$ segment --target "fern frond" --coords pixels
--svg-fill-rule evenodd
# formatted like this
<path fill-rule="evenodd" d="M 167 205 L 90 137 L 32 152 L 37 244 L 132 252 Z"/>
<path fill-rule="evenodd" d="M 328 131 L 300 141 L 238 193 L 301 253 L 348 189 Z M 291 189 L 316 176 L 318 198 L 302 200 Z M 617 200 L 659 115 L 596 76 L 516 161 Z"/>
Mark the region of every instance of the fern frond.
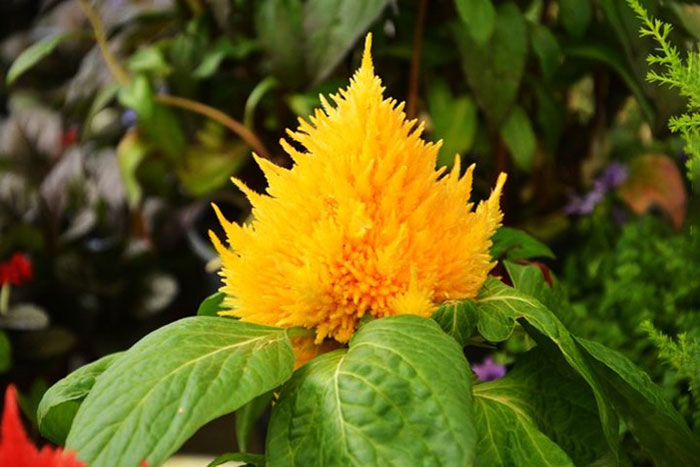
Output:
<path fill-rule="evenodd" d="M 697 189 L 700 184 L 700 179 L 696 176 L 700 169 L 700 116 L 697 112 L 700 108 L 700 52 L 690 51 L 684 61 L 676 47 L 669 40 L 670 33 L 673 29 L 671 25 L 650 16 L 646 9 L 640 4 L 639 0 L 627 0 L 628 4 L 642 22 L 640 29 L 640 36 L 653 38 L 658 45 L 647 58 L 647 62 L 652 68 L 647 74 L 647 81 L 676 88 L 681 96 L 687 99 L 687 114 L 672 118 L 669 123 L 670 129 L 674 132 L 679 132 L 685 143 L 684 149 L 689 157 L 687 164 L 689 179 L 695 183 Z"/>

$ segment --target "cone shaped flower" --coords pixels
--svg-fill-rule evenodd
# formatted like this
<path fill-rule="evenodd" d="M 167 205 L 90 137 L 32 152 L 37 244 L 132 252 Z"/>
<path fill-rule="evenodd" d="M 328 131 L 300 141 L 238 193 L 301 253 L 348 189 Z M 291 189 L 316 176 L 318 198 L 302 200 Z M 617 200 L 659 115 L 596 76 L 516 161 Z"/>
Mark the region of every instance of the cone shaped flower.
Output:
<path fill-rule="evenodd" d="M 246 194 L 253 207 L 253 221 L 247 225 L 232 224 L 214 207 L 225 231 L 229 249 L 212 233 L 211 238 L 222 259 L 224 305 L 230 309 L 220 314 L 237 316 L 246 321 L 277 326 L 302 326 L 316 329 L 316 343 L 327 337 L 347 343 L 365 313 L 377 317 L 409 313 L 429 318 L 440 301 L 475 297 L 494 264 L 489 254 L 492 236 L 502 220 L 498 199 L 506 176 L 502 173 L 490 198 L 476 206 L 469 202 L 474 165 L 461 177 L 458 156 L 450 173 L 435 169 L 439 145 L 421 140 L 423 126 L 407 120 L 401 103 L 383 97 L 382 81 L 375 75 L 370 52 L 371 38 L 368 34 L 361 66 L 346 88 L 331 96 L 332 104 L 321 96 L 322 107 L 307 121 L 301 119 L 297 131 L 287 131 L 296 146 L 283 139 L 280 143 L 295 163 L 287 170 L 256 156 L 256 160 L 268 180 L 267 194 L 256 193 L 237 180 L 233 182 Z"/>

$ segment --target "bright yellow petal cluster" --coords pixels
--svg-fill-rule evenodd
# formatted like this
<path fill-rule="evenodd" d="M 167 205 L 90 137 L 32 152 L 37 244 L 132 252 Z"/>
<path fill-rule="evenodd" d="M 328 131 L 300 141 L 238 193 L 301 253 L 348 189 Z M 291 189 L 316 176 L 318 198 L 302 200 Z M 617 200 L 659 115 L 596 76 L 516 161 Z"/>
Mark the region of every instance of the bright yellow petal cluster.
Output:
<path fill-rule="evenodd" d="M 329 336 L 342 343 L 350 339 L 360 318 L 369 312 L 374 318 L 406 313 L 429 317 L 442 300 L 475 297 L 494 264 L 489 254 L 490 238 L 502 221 L 498 200 L 506 176 L 502 173 L 490 198 L 475 207 L 469 202 L 474 165 L 460 178 L 459 157 L 449 175 L 435 168 L 439 144 L 427 143 L 420 138 L 424 126 L 406 120 L 402 104 L 383 98 L 382 82 L 374 74 L 368 34 L 361 66 L 346 89 L 330 97 L 334 105 L 322 97 L 323 109 L 317 109 L 308 122 L 301 119 L 298 130 L 287 135 L 298 144 L 280 141 L 295 163 L 289 170 L 255 157 L 268 181 L 267 195 L 255 193 L 237 180 L 233 180 L 252 203 L 254 220 L 246 226 L 229 222 L 217 211 L 231 248 L 227 249 L 213 233 L 211 237 L 222 259 L 226 311 L 220 314 L 235 315 L 246 321 L 277 326 L 302 326 L 316 329 L 316 343 Z"/>

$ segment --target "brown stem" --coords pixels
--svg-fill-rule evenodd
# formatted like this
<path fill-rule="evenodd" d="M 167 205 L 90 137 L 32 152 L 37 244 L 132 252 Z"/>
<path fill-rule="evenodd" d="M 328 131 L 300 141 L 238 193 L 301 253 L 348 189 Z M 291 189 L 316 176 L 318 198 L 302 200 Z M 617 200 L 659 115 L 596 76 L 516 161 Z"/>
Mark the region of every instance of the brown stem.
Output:
<path fill-rule="evenodd" d="M 111 50 L 101 21 L 97 12 L 90 4 L 87 0 L 79 0 L 80 6 L 91 25 L 94 33 L 95 39 L 99 46 L 106 63 L 112 74 L 119 83 L 123 86 L 129 85 L 130 81 L 129 74 L 121 65 Z"/>
<path fill-rule="evenodd" d="M 427 4 L 427 0 L 419 0 L 418 5 L 418 9 L 414 31 L 414 40 L 413 44 L 409 82 L 409 89 L 407 99 L 406 113 L 409 118 L 415 117 L 416 112 L 420 72 L 420 68 L 423 49 L 423 39 Z"/>
<path fill-rule="evenodd" d="M 242 138 L 245 142 L 249 144 L 258 155 L 264 158 L 270 159 L 270 153 L 258 137 L 241 123 L 219 110 L 204 104 L 186 98 L 168 95 L 157 95 L 154 100 L 163 104 L 185 109 L 205 116 L 220 123 Z"/>

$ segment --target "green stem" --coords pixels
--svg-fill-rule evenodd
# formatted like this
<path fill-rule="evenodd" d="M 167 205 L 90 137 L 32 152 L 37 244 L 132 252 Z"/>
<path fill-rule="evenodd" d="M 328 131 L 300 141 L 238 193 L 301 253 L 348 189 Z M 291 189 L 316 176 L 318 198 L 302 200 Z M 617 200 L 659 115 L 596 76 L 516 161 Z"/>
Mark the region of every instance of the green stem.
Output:
<path fill-rule="evenodd" d="M 9 310 L 9 303 L 11 287 L 9 283 L 4 283 L 0 291 L 0 316 L 6 315 Z"/>
<path fill-rule="evenodd" d="M 255 87 L 250 94 L 246 102 L 244 112 L 244 118 L 243 122 L 246 127 L 252 130 L 255 110 L 259 102 L 266 93 L 277 85 L 277 81 L 274 77 L 270 76 L 263 80 L 257 85 Z"/>

